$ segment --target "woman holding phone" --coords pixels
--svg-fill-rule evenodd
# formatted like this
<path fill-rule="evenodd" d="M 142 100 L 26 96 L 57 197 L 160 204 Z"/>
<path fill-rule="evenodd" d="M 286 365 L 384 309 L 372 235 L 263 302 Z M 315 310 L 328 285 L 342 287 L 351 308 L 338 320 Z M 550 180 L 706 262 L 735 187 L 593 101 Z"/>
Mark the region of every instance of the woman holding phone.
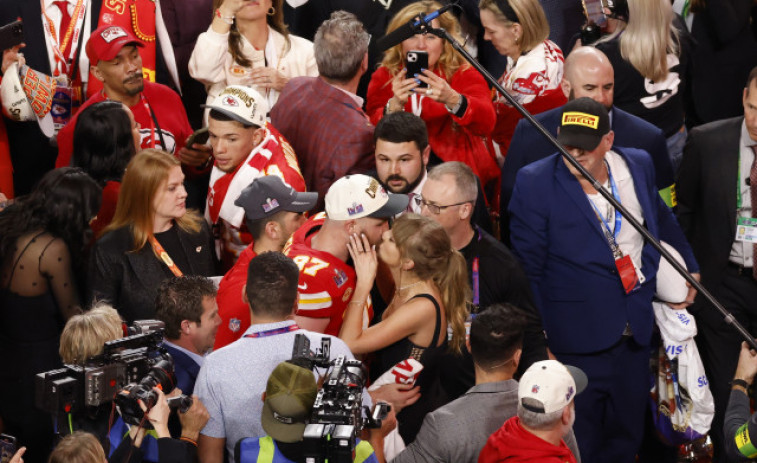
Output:
<path fill-rule="evenodd" d="M 444 40 L 431 34 L 417 34 L 386 51 L 381 66 L 374 73 L 368 87 L 366 109 L 372 123 L 376 124 L 387 113 L 398 111 L 412 112 L 422 118 L 427 125 L 430 145 L 434 155 L 442 161 L 460 161 L 470 166 L 479 177 L 483 186 L 499 177 L 499 169 L 484 140 L 491 134 L 496 118 L 488 87 L 482 76 L 473 68 Z M 421 14 L 428 14 L 442 8 L 436 1 L 424 0 L 409 5 L 398 12 L 387 27 L 387 35 Z M 461 42 L 459 22 L 448 11 L 432 21 L 431 26 L 435 28 L 443 28 Z M 427 53 L 428 68 L 412 75 L 407 72 L 410 64 L 407 60 L 408 53 L 418 58 L 418 52 Z"/>

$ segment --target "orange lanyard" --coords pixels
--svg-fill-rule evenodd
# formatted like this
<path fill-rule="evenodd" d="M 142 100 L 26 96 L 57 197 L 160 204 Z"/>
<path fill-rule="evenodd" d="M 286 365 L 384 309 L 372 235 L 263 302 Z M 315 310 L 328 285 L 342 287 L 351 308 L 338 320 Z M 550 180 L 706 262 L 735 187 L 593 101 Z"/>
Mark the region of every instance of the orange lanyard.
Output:
<path fill-rule="evenodd" d="M 176 265 L 169 255 L 158 241 L 152 234 L 148 238 L 152 246 L 154 251 L 171 271 L 174 275 L 178 277 L 182 277 L 184 275 L 181 271 Z"/>
<path fill-rule="evenodd" d="M 47 14 L 45 8 L 43 0 L 41 0 L 41 8 L 45 24 L 50 36 L 53 51 L 57 65 L 53 72 L 56 77 L 62 73 L 67 74 L 68 70 L 68 59 L 71 59 L 75 54 L 75 47 L 71 47 L 70 55 L 68 58 L 63 55 L 65 49 L 72 40 L 78 42 L 79 35 L 82 31 L 83 25 L 82 19 L 84 15 L 84 10 L 85 4 L 84 0 L 78 0 L 76 4 L 68 27 L 64 35 L 63 39 L 59 44 L 59 38 L 54 24 Z"/>

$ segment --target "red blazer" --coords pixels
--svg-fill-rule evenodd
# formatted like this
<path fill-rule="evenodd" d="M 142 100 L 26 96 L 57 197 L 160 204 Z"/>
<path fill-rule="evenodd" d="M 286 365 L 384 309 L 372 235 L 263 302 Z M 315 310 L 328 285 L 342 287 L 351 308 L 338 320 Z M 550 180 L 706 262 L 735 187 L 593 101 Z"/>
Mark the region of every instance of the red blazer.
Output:
<path fill-rule="evenodd" d="M 461 68 L 448 79 L 451 87 L 466 98 L 468 106 L 462 118 L 452 115 L 443 104 L 424 97 L 421 103 L 421 118 L 427 123 L 429 142 L 434 153 L 444 161 L 460 161 L 470 166 L 479 177 L 483 186 L 499 177 L 500 171 L 495 159 L 486 147 L 485 138 L 490 137 L 496 121 L 496 114 L 492 105 L 490 92 L 484 79 L 475 69 L 468 66 Z M 391 84 L 392 75 L 388 68 L 381 66 L 373 75 L 368 87 L 366 109 L 371 121 L 375 124 L 383 117 L 385 105 L 393 95 Z M 409 100 L 405 107 L 405 111 L 412 112 L 412 106 Z M 444 77 L 440 71 L 436 74 Z"/>

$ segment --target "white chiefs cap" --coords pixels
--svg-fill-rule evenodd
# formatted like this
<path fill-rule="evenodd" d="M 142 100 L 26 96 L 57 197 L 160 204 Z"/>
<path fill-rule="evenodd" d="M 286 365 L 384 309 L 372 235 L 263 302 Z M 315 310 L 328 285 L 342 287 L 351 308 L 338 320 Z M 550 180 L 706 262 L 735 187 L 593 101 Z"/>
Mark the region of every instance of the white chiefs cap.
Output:
<path fill-rule="evenodd" d="M 0 85 L 0 97 L 2 101 L 3 112 L 9 119 L 17 121 L 32 121 L 37 120 L 43 133 L 48 137 L 52 137 L 54 133 L 54 126 L 51 111 L 55 87 L 55 83 L 51 76 L 35 71 L 26 65 L 20 66 L 15 61 L 6 71 Z"/>
<path fill-rule="evenodd" d="M 523 375 L 519 383 L 518 398 L 522 407 L 530 411 L 538 413 L 551 413 L 562 409 L 569 404 L 571 400 L 587 386 L 588 380 L 584 372 L 575 367 L 565 365 L 555 360 L 544 360 L 532 364 Z"/>
<path fill-rule="evenodd" d="M 329 219 L 342 221 L 366 217 L 383 218 L 390 218 L 404 211 L 408 207 L 409 197 L 405 194 L 389 194 L 375 178 L 360 173 L 343 177 L 332 184 L 325 197 L 325 210 Z"/>
<path fill-rule="evenodd" d="M 215 110 L 247 126 L 253 126 L 264 127 L 266 123 L 266 116 L 269 109 L 265 98 L 256 91 L 250 87 L 238 85 L 233 85 L 225 88 L 210 104 L 202 105 L 205 108 Z"/>

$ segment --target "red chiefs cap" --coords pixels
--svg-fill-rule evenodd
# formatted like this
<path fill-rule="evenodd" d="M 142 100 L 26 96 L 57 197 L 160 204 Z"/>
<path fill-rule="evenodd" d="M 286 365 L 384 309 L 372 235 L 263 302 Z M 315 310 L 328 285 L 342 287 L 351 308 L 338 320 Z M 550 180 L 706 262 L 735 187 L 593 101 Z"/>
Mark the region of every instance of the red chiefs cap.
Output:
<path fill-rule="evenodd" d="M 96 65 L 100 60 L 109 61 L 115 58 L 122 48 L 127 45 L 132 44 L 141 47 L 145 46 L 132 33 L 119 26 L 111 25 L 104 25 L 92 32 L 86 46 L 86 53 L 89 59 L 91 65 Z"/>

